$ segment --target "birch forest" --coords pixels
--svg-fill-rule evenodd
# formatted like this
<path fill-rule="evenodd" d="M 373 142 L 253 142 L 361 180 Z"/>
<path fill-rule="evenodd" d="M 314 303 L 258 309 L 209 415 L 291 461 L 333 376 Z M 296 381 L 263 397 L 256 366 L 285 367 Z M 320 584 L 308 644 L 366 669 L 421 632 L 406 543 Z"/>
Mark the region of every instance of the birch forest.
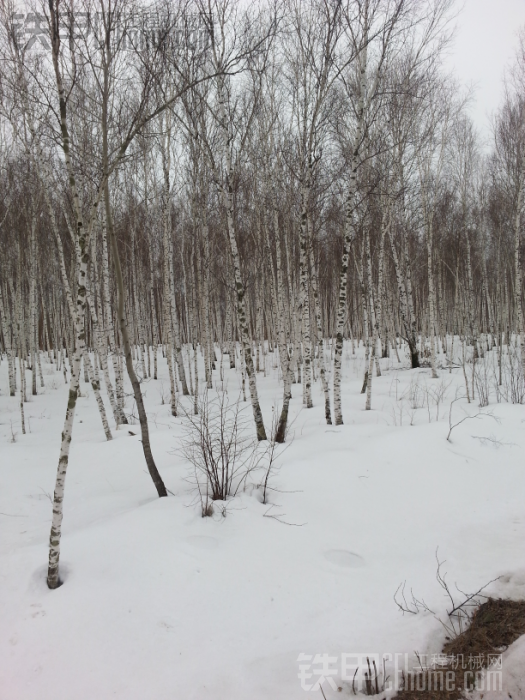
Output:
<path fill-rule="evenodd" d="M 349 401 L 365 413 L 384 410 L 376 388 L 400 372 L 426 374 L 440 420 L 440 387 L 453 378 L 466 411 L 524 403 L 523 216 L 525 181 L 525 34 L 521 34 L 513 63 L 504 77 L 504 99 L 491 119 L 488 139 L 477 132 L 469 110 L 474 96 L 445 66 L 459 7 L 451 0 L 293 0 L 242 2 L 238 0 L 178 0 L 145 7 L 131 0 L 50 0 L 25 10 L 1 0 L 0 57 L 0 349 L 13 441 L 19 444 L 32 433 L 26 414 L 39 397 L 65 386 L 60 412 L 62 431 L 50 436 L 57 456 L 46 578 L 50 590 L 64 583 L 60 563 L 63 515 L 69 498 L 65 474 L 74 469 L 79 403 L 88 394 L 97 416 L 98 443 L 138 433 L 134 448 L 160 497 L 172 495 L 160 466 L 147 399 L 160 390 L 166 418 L 203 436 L 217 416 L 222 430 L 236 431 L 243 410 L 243 437 L 235 443 L 269 459 L 264 500 L 274 452 L 299 440 L 291 415 L 309 416 L 319 408 L 327 447 L 337 431 L 355 422 Z M 246 488 L 233 463 L 225 481 L 198 482 L 202 515 L 213 513 L 212 503 Z M 224 417 L 224 386 L 239 398 L 230 424 Z M 345 384 L 345 367 L 359 357 L 354 385 Z M 445 418 L 453 430 L 454 395 L 449 396 Z M 214 416 L 210 396 L 223 397 Z"/>

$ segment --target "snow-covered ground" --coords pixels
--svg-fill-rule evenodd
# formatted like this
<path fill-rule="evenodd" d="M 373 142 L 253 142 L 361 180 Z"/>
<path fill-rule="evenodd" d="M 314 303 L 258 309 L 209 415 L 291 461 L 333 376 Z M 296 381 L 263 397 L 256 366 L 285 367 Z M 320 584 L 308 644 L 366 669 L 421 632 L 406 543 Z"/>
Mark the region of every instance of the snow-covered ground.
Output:
<path fill-rule="evenodd" d="M 0 700 L 263 700 L 291 700 L 322 696 L 318 690 L 309 691 L 324 663 L 342 692 L 333 691 L 329 680 L 322 684 L 327 698 L 351 695 L 351 683 L 341 681 L 341 671 L 352 676 L 350 654 L 399 654 L 398 663 L 416 665 L 415 655 L 440 653 L 446 631 L 432 614 L 401 615 L 392 597 L 402 580 L 441 617 L 448 603 L 436 581 L 436 548 L 451 581 L 468 592 L 501 575 L 487 590 L 496 595 L 525 599 L 525 407 L 493 401 L 485 411 L 494 414 L 462 422 L 447 441 L 450 402 L 465 387 L 462 370 L 439 370 L 440 378 L 432 381 L 429 369 L 407 371 L 394 360 L 381 360 L 384 375 L 373 380 L 373 410 L 367 412 L 361 390 L 364 362 L 362 349 L 354 356 L 345 348 L 343 394 L 344 426 L 326 426 L 320 384 L 313 385 L 314 409 L 302 409 L 300 387 L 294 386 L 289 446 L 278 459 L 279 471 L 271 480 L 270 504 L 261 504 L 258 492 L 248 488 L 210 518 L 203 518 L 188 479 L 190 467 L 177 451 L 184 419 L 170 417 L 166 361 L 159 355 L 160 379 L 143 385 L 156 463 L 172 496 L 159 500 L 145 467 L 138 425 L 124 426 L 106 443 L 92 390 L 82 381 L 67 477 L 61 560 L 62 587 L 50 592 L 45 581 L 51 502 L 68 389 L 61 374 L 44 361 L 45 387 L 25 405 L 27 434 L 21 435 L 18 397 L 9 398 L 5 357 L 0 366 Z M 519 671 L 524 649 L 521 639 L 504 655 L 503 682 L 514 699 L 525 698 L 525 679 Z M 267 427 L 283 390 L 268 354 L 268 376 L 258 375 L 258 386 Z M 452 423 L 481 409 L 461 399 L 452 408 Z M 239 371 L 225 370 L 226 383 L 232 396 L 238 394 Z"/>

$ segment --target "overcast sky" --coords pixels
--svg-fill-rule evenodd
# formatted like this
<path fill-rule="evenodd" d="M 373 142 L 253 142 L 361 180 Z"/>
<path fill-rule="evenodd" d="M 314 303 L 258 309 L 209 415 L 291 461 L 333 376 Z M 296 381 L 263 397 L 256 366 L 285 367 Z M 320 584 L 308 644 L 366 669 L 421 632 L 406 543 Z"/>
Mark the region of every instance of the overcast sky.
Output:
<path fill-rule="evenodd" d="M 484 137 L 490 138 L 490 116 L 499 106 L 503 93 L 502 85 L 505 68 L 511 64 L 518 44 L 517 31 L 525 25 L 525 0 L 463 0 L 463 8 L 456 21 L 457 28 L 455 42 L 447 61 L 463 85 L 474 83 L 476 88 L 473 104 L 470 111 L 477 127 Z M 462 0 L 458 0 L 458 8 L 462 7 Z"/>

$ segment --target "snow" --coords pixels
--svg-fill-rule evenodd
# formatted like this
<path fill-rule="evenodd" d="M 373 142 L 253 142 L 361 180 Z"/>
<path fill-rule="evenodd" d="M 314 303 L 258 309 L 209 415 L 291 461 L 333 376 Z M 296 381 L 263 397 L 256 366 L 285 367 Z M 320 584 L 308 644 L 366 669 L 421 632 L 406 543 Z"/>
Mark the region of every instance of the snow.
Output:
<path fill-rule="evenodd" d="M 360 394 L 364 365 L 363 349 L 353 356 L 349 345 L 344 354 L 343 426 L 326 426 L 320 382 L 313 386 L 314 409 L 302 409 L 300 387 L 293 385 L 289 447 L 278 458 L 279 471 L 270 479 L 270 504 L 264 504 L 253 486 L 216 508 L 213 518 L 203 518 L 188 478 L 192 470 L 178 451 L 183 418 L 173 418 L 160 395 L 169 391 L 166 362 L 159 353 L 159 380 L 144 383 L 153 452 L 171 497 L 158 500 L 142 456 L 139 425 L 124 426 L 106 443 L 92 390 L 82 381 L 66 483 L 61 562 L 62 587 L 50 592 L 45 583 L 51 502 L 68 391 L 61 374 L 44 360 L 45 387 L 25 405 L 28 434 L 21 435 L 18 400 L 8 396 L 7 361 L 0 369 L 0 700 L 174 700 L 245 700 L 294 700 L 322 695 L 300 687 L 298 656 L 329 655 L 339 693 L 323 682 L 326 698 L 351 696 L 351 683 L 340 680 L 343 654 L 408 654 L 409 667 L 416 666 L 416 655 L 440 653 L 446 631 L 436 618 L 445 616 L 447 601 L 436 581 L 436 549 L 450 580 L 469 592 L 500 576 L 487 590 L 496 596 L 525 598 L 524 406 L 493 402 L 484 412 L 494 413 L 458 424 L 448 441 L 450 403 L 465 384 L 461 370 L 439 370 L 440 378 L 432 381 L 429 369 L 406 370 L 394 360 L 382 360 L 383 377 L 373 378 L 373 411 L 364 411 L 365 396 Z M 525 698 L 524 641 L 520 638 L 503 656 L 503 692 L 489 697 Z M 283 394 L 271 353 L 266 356 L 267 376 L 257 375 L 266 427 Z M 402 581 L 437 614 L 402 615 L 392 598 L 398 586 Z M 453 405 L 453 422 L 481 409 L 461 399 Z M 225 380 L 232 397 L 240 384 L 240 374 L 224 365 Z M 422 403 L 441 387 L 446 395 L 438 407 Z M 316 675 L 303 681 L 305 687 L 316 682 Z"/>

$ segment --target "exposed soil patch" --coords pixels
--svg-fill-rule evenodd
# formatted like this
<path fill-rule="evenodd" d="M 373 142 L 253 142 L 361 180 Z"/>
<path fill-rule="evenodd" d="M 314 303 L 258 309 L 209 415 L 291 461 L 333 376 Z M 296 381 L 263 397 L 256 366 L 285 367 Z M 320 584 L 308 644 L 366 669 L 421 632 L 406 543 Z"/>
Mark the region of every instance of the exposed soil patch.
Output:
<path fill-rule="evenodd" d="M 525 601 L 517 601 L 490 598 L 478 607 L 471 619 L 469 627 L 460 635 L 446 642 L 443 648 L 443 655 L 454 658 L 448 664 L 409 675 L 405 680 L 405 688 L 396 695 L 397 700 L 462 700 L 464 688 L 473 688 L 476 674 L 487 668 L 488 664 L 495 662 L 497 656 L 506 650 L 516 639 L 525 634 Z"/>

